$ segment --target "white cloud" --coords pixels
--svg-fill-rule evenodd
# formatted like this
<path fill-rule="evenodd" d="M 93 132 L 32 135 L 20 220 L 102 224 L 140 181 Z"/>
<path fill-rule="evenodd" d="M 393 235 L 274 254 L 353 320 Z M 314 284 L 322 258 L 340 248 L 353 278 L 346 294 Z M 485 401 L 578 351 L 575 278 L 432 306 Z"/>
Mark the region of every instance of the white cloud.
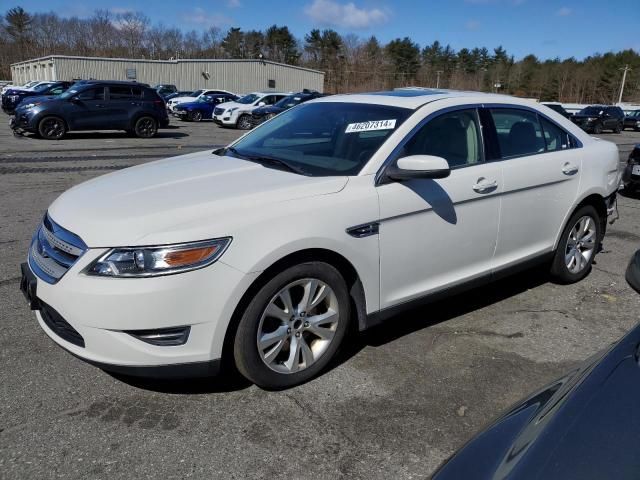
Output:
<path fill-rule="evenodd" d="M 197 7 L 190 12 L 182 14 L 182 18 L 184 22 L 201 26 L 210 26 L 231 25 L 234 21 L 230 18 L 221 14 L 210 14 L 202 8 Z"/>
<path fill-rule="evenodd" d="M 572 12 L 572 10 L 570 8 L 566 7 L 561 7 L 556 13 L 557 16 L 569 16 Z"/>
<path fill-rule="evenodd" d="M 332 0 L 314 0 L 312 4 L 308 5 L 305 9 L 305 14 L 314 22 L 318 24 L 324 25 L 344 27 L 357 29 L 364 28 L 368 28 L 378 24 L 385 23 L 389 18 L 389 13 L 385 10 L 377 8 L 365 9 L 367 8 L 360 8 L 352 2 L 342 3 Z"/>
<path fill-rule="evenodd" d="M 470 20 L 466 22 L 465 27 L 468 30 L 474 31 L 479 29 L 481 24 L 480 23 L 479 21 L 475 20 Z"/>

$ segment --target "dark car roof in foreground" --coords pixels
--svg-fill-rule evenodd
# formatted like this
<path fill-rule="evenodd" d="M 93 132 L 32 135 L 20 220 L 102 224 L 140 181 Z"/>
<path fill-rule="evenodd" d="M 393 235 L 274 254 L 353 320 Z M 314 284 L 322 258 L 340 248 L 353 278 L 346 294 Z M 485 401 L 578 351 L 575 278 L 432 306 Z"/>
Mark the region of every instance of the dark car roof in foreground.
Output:
<path fill-rule="evenodd" d="M 433 475 L 434 480 L 465 479 L 534 479 L 538 480 L 597 479 L 637 479 L 640 475 L 640 367 L 638 363 L 638 346 L 640 342 L 640 325 L 636 327 L 604 354 L 595 356 L 578 369 L 515 406 L 461 449 Z"/>

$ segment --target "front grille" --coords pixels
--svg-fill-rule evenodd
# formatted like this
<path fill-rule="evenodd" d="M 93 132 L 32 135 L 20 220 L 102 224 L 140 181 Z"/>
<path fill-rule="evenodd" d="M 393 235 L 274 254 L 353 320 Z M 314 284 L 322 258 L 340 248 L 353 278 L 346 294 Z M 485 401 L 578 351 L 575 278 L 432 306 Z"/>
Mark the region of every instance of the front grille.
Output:
<path fill-rule="evenodd" d="M 85 343 L 83 337 L 54 309 L 40 300 L 40 315 L 47 327 L 60 337 L 68 342 L 83 348 L 85 347 Z"/>
<path fill-rule="evenodd" d="M 225 109 L 217 107 L 217 108 L 214 109 L 214 115 L 221 115 L 223 114 Z"/>
<path fill-rule="evenodd" d="M 47 214 L 32 241 L 29 253 L 29 264 L 36 275 L 47 283 L 54 284 L 59 280 L 88 248 L 78 236 L 59 226 Z"/>

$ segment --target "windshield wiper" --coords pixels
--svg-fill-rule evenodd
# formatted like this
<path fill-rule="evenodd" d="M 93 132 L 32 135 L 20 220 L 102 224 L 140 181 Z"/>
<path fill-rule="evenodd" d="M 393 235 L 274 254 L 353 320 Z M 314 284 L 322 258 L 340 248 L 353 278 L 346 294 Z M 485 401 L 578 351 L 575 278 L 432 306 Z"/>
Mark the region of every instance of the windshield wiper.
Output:
<path fill-rule="evenodd" d="M 309 176 L 309 174 L 302 169 L 278 158 L 266 156 L 256 156 L 244 154 L 233 147 L 227 147 L 226 150 L 231 152 L 238 157 L 261 164 L 265 166 L 277 167 L 281 167 L 289 171 L 300 175 Z"/>

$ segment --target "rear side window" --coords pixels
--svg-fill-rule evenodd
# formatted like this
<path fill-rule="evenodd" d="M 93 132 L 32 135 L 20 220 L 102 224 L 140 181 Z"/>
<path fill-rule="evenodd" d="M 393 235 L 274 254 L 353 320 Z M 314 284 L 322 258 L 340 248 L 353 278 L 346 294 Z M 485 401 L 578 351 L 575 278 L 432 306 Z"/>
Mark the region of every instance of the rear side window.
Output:
<path fill-rule="evenodd" d="M 570 148 L 570 141 L 569 136 L 566 132 L 556 125 L 542 117 L 539 118 L 543 129 L 546 149 L 548 151 L 556 151 Z"/>
<path fill-rule="evenodd" d="M 445 113 L 429 121 L 406 143 L 401 152 L 401 156 L 420 155 L 432 155 L 441 157 L 447 160 L 451 168 L 473 165 L 483 160 L 482 145 L 478 118 L 476 109 L 467 109 Z"/>
<path fill-rule="evenodd" d="M 508 158 L 527 155 L 537 154 L 545 151 L 546 146 L 541 127 L 536 113 L 525 110 L 513 109 L 504 108 L 506 109 L 490 109 L 490 114 L 494 123 L 497 135 L 497 140 L 500 150 L 502 158 Z"/>
<path fill-rule="evenodd" d="M 122 86 L 109 86 L 111 100 L 134 99 L 140 99 L 142 96 L 142 90 L 140 87 Z"/>

